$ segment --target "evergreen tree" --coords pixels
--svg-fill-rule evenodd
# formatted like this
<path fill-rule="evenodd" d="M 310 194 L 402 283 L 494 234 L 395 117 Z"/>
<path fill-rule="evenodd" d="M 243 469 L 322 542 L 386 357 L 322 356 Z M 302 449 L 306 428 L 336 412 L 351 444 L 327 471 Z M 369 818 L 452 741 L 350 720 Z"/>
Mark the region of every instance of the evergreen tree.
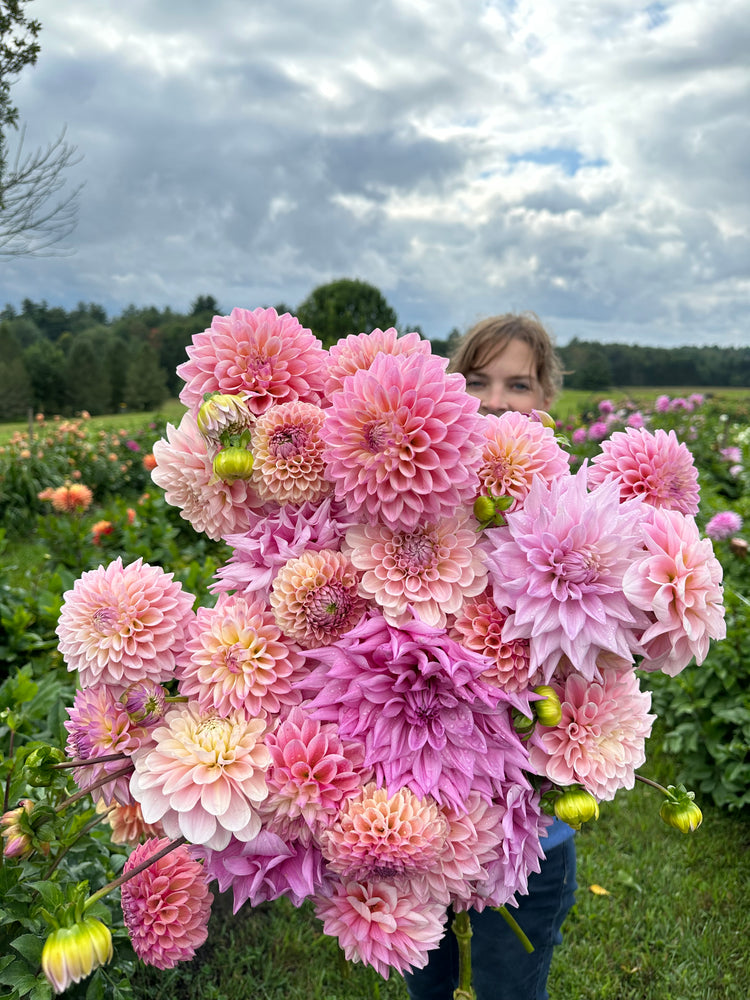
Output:
<path fill-rule="evenodd" d="M 65 409 L 65 394 L 61 374 L 65 365 L 65 355 L 59 346 L 42 340 L 34 342 L 24 350 L 22 358 L 31 386 L 33 404 L 34 410 L 48 414 L 59 414 Z"/>
<path fill-rule="evenodd" d="M 92 414 L 104 414 L 112 411 L 112 388 L 104 354 L 99 346 L 86 334 L 79 334 L 72 342 L 66 359 L 63 377 L 65 389 L 66 410 L 75 413 L 86 410 Z"/>
<path fill-rule="evenodd" d="M 149 344 L 144 343 L 137 346 L 131 353 L 131 357 L 127 368 L 124 389 L 124 403 L 130 410 L 141 411 L 156 409 L 164 402 L 168 395 L 165 372 L 159 365 L 157 353 Z"/>

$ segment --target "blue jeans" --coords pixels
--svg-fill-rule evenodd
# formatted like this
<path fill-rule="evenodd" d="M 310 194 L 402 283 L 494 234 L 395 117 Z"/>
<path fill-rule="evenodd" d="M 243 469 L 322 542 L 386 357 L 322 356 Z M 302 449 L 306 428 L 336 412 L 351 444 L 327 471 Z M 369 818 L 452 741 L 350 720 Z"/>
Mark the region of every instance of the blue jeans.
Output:
<path fill-rule="evenodd" d="M 571 837 L 547 852 L 547 859 L 541 863 L 541 871 L 529 876 L 529 894 L 519 897 L 519 906 L 509 910 L 534 946 L 534 953 L 528 954 L 501 915 L 488 907 L 481 914 L 471 910 L 472 940 L 472 978 L 477 1000 L 548 1000 L 547 982 L 554 946 L 562 942 L 561 925 L 574 902 L 576 889 L 575 870 L 576 863 L 574 839 Z M 424 969 L 404 975 L 411 1000 L 451 1000 L 458 983 L 458 959 L 455 935 L 449 927 L 439 947 L 430 953 L 430 961 Z"/>

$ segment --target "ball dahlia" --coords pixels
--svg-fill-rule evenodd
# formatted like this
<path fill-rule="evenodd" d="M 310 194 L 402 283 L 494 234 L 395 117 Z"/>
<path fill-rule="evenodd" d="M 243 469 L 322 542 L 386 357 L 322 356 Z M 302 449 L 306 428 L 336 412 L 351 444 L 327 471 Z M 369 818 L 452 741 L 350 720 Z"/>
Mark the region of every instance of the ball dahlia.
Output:
<path fill-rule="evenodd" d="M 322 431 L 329 476 L 335 484 L 336 497 L 344 501 L 352 512 L 362 511 L 369 520 L 380 520 L 395 528 L 412 529 L 424 520 L 452 514 L 457 506 L 474 500 L 478 485 L 477 469 L 482 441 L 482 419 L 477 415 L 478 401 L 466 393 L 462 375 L 445 373 L 446 360 L 423 354 L 393 356 L 378 353 L 368 370 L 360 370 L 345 380 L 342 390 L 333 395 Z"/>
<path fill-rule="evenodd" d="M 509 609 L 499 609 L 488 591 L 476 597 L 466 600 L 456 616 L 451 633 L 461 644 L 474 651 L 487 657 L 491 661 L 481 676 L 486 680 L 510 692 L 521 691 L 541 681 L 541 674 L 532 672 L 530 666 L 530 644 L 527 638 L 508 640 L 503 639 L 503 627 L 510 613 Z"/>
<path fill-rule="evenodd" d="M 552 429 L 522 413 L 509 411 L 500 415 L 488 414 L 485 418 L 485 440 L 479 474 L 482 494 L 497 497 L 510 497 L 513 504 L 507 509 L 512 510 L 522 505 L 534 480 L 540 478 L 547 483 L 569 472 L 568 457 L 556 440 Z"/>
<path fill-rule="evenodd" d="M 252 449 L 254 460 L 252 480 L 259 496 L 265 501 L 275 501 L 281 504 L 310 502 L 315 503 L 331 492 L 332 486 L 325 478 L 325 466 L 320 431 L 325 418 L 324 411 L 314 404 L 295 401 L 270 407 L 255 423 L 252 438 Z"/>
<path fill-rule="evenodd" d="M 121 690 L 132 683 L 148 679 L 158 683 L 172 677 L 176 654 L 182 648 L 186 628 L 192 616 L 193 596 L 183 591 L 181 585 L 159 567 L 146 564 L 140 558 L 125 567 L 119 557 L 107 566 L 85 572 L 65 594 L 56 631 L 59 639 L 59 650 L 70 671 L 77 670 L 82 688 L 104 683 Z"/>

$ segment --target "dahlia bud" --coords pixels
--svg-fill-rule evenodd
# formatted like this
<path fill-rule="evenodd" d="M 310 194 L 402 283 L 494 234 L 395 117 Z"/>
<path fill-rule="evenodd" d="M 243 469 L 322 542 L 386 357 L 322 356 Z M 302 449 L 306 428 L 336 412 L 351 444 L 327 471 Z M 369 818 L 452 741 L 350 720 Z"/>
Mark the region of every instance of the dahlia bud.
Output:
<path fill-rule="evenodd" d="M 62 993 L 73 983 L 77 982 L 89 975 L 98 967 L 110 961 L 113 955 L 112 939 L 110 930 L 98 919 L 88 916 L 73 926 L 59 928 L 50 934 L 43 947 L 41 959 L 42 971 L 53 988 L 55 993 Z"/>
<path fill-rule="evenodd" d="M 537 422 L 541 423 L 546 427 L 553 430 L 556 430 L 556 423 L 550 414 L 545 411 L 534 409 L 530 413 L 531 418 Z"/>
<path fill-rule="evenodd" d="M 246 449 L 232 446 L 224 449 L 217 454 L 213 461 L 213 472 L 219 479 L 230 482 L 239 479 L 249 479 L 252 473 L 254 461 L 252 453 Z"/>
<path fill-rule="evenodd" d="M 565 790 L 555 803 L 554 808 L 556 817 L 578 831 L 584 822 L 599 818 L 599 805 L 593 795 L 585 789 L 578 787 L 572 787 Z"/>
<path fill-rule="evenodd" d="M 682 785 L 676 787 L 669 785 L 668 790 L 669 796 L 662 804 L 660 810 L 660 817 L 667 824 L 684 833 L 694 832 L 702 823 L 702 813 L 699 807 L 694 801 L 694 793 L 685 789 Z"/>
<path fill-rule="evenodd" d="M 541 725 L 550 727 L 558 725 L 562 717 L 562 711 L 560 699 L 555 690 L 551 686 L 545 685 L 540 685 L 533 689 L 536 694 L 542 696 L 540 700 L 533 702 L 533 709 L 537 719 Z"/>
<path fill-rule="evenodd" d="M 160 684 L 150 680 L 130 684 L 120 699 L 132 722 L 147 727 L 153 725 L 163 717 L 165 711 L 167 692 Z"/>
<path fill-rule="evenodd" d="M 34 806 L 34 802 L 29 799 L 22 799 L 19 806 L 4 813 L 0 819 L 0 831 L 4 842 L 3 853 L 5 857 L 22 859 L 29 856 L 33 850 L 31 839 L 31 834 L 23 829 L 24 824 L 23 820 L 29 816 Z"/>
<path fill-rule="evenodd" d="M 252 417 L 245 403 L 239 396 L 220 393 L 214 393 L 205 398 L 200 408 L 197 417 L 197 422 L 200 432 L 210 441 L 220 441 L 224 435 L 240 434 L 249 427 L 252 421 Z"/>
<path fill-rule="evenodd" d="M 484 495 L 480 495 L 475 501 L 473 507 L 474 515 L 483 527 L 492 527 L 506 524 L 502 512 L 506 510 L 513 504 L 513 498 L 508 496 L 497 497 Z"/>

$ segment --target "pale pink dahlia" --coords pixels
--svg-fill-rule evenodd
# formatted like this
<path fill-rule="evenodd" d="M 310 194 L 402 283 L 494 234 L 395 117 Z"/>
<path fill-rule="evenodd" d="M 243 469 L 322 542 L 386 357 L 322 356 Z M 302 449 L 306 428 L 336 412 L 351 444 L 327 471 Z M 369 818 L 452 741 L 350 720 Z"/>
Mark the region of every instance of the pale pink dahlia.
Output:
<path fill-rule="evenodd" d="M 160 969 L 172 968 L 178 962 L 191 960 L 207 937 L 212 898 L 202 864 L 192 858 L 187 846 L 181 845 L 121 885 L 121 901 L 124 920 L 134 951 L 145 963 Z M 153 839 L 133 849 L 122 871 L 126 874 L 168 845 L 169 839 Z"/>
<path fill-rule="evenodd" d="M 135 770 L 130 785 L 133 796 L 141 805 L 146 822 L 161 822 L 167 835 L 175 839 L 183 835 L 192 843 L 220 850 L 228 844 L 232 833 L 240 840 L 249 840 L 256 836 L 262 826 L 257 807 L 267 795 L 265 772 L 270 762 L 270 755 L 262 740 L 267 726 L 264 719 L 247 719 L 244 712 L 232 712 L 224 719 L 213 713 L 203 714 L 196 703 L 187 703 L 167 713 L 162 724 L 151 733 L 155 747 L 135 756 Z"/>
<path fill-rule="evenodd" d="M 314 404 L 295 401 L 270 407 L 255 423 L 252 436 L 252 449 L 254 460 L 252 480 L 259 496 L 265 501 L 299 504 L 307 501 L 315 503 L 331 492 L 332 486 L 325 478 L 325 464 L 323 458 L 323 445 L 320 434 L 325 416 L 324 411 Z"/>
<path fill-rule="evenodd" d="M 273 584 L 270 599 L 277 623 L 286 636 L 297 642 L 304 648 L 319 646 L 335 641 L 361 619 L 365 606 L 364 600 L 358 593 L 358 578 L 352 563 L 343 553 L 329 550 L 303 552 L 301 556 L 286 563 L 277 574 Z"/>
<path fill-rule="evenodd" d="M 638 678 L 634 671 L 606 668 L 601 671 L 601 681 L 587 681 L 579 675 L 572 674 L 563 682 L 552 683 L 562 704 L 562 718 L 556 727 L 543 727 L 538 734 L 538 743 L 530 749 L 531 764 L 556 784 L 563 786 L 579 783 L 598 800 L 611 800 L 619 788 L 633 788 L 635 771 L 645 761 L 645 740 L 650 734 L 652 724 L 656 716 L 649 714 L 651 694 L 640 691 Z"/>
<path fill-rule="evenodd" d="M 485 592 L 479 596 L 465 601 L 455 619 L 451 634 L 464 646 L 487 657 L 492 661 L 482 675 L 483 679 L 508 691 L 521 691 L 542 681 L 542 674 L 530 672 L 530 644 L 527 638 L 504 640 L 501 632 L 510 612 L 507 608 L 502 610 L 497 607 L 489 592 Z"/>
<path fill-rule="evenodd" d="M 447 832 L 447 824 L 433 798 L 418 796 L 407 788 L 402 788 L 390 795 L 386 789 L 377 787 L 375 783 L 369 783 L 355 796 L 345 800 L 334 823 L 324 831 L 321 840 L 322 849 L 331 869 L 341 875 L 361 879 L 389 879 L 426 871 L 435 863 L 443 848 Z"/>
<path fill-rule="evenodd" d="M 633 628 L 644 621 L 642 613 L 637 618 L 623 592 L 623 576 L 642 546 L 639 525 L 643 515 L 641 501 L 620 502 L 618 483 L 608 481 L 589 493 L 586 484 L 587 469 L 585 464 L 575 476 L 565 476 L 550 484 L 535 480 L 523 507 L 509 514 L 507 526 L 485 532 L 494 546 L 488 558 L 495 604 L 514 609 L 503 627 L 502 638 L 508 642 L 525 637 L 530 641 L 532 673 L 541 672 L 548 682 L 562 656 L 568 656 L 575 669 L 591 680 L 597 674 L 596 659 L 600 650 L 607 650 L 632 661 Z"/>
<path fill-rule="evenodd" d="M 339 549 L 345 531 L 356 519 L 329 495 L 318 504 L 304 503 L 299 506 L 287 505 L 271 511 L 265 516 L 256 516 L 250 528 L 245 534 L 229 535 L 225 540 L 233 549 L 230 559 L 217 570 L 215 582 L 209 588 L 213 593 L 233 590 L 256 599 L 268 600 L 273 580 L 281 567 L 291 559 L 298 557 L 306 550 Z"/>
<path fill-rule="evenodd" d="M 77 670 L 82 688 L 103 683 L 122 690 L 132 683 L 148 679 L 157 682 L 170 679 L 174 671 L 175 655 L 183 647 L 185 630 L 192 616 L 193 595 L 184 592 L 180 583 L 173 581 L 173 575 L 138 559 L 125 567 L 119 558 L 107 566 L 85 572 L 65 594 L 56 630 L 59 640 L 58 648 L 70 671 Z"/>
<path fill-rule="evenodd" d="M 192 415 L 186 412 L 178 428 L 167 424 L 167 438 L 156 442 L 153 449 L 156 465 L 152 472 L 152 478 L 155 484 L 165 490 L 165 499 L 167 503 L 180 509 L 180 516 L 191 524 L 196 531 L 203 532 L 211 539 L 218 540 L 227 535 L 246 530 L 252 522 L 251 508 L 260 506 L 261 502 L 250 482 L 237 478 L 230 483 L 218 479 L 213 470 L 212 457 Z"/>
<path fill-rule="evenodd" d="M 364 598 L 373 598 L 381 607 L 386 620 L 395 625 L 404 624 L 415 615 L 432 626 L 445 627 L 448 615 L 458 612 L 464 598 L 474 596 L 485 589 L 487 578 L 484 553 L 479 545 L 476 523 L 467 508 L 453 516 L 422 524 L 409 531 L 394 529 L 382 524 L 358 525 L 347 530 L 345 549 L 354 566 L 363 573 L 358 591 Z"/>
<path fill-rule="evenodd" d="M 485 418 L 485 441 L 479 473 L 482 494 L 497 497 L 509 497 L 512 501 L 510 511 L 522 505 L 533 481 L 538 478 L 548 481 L 569 473 L 568 457 L 556 440 L 552 429 L 522 413 L 509 410 L 499 416 L 488 414 Z"/>
<path fill-rule="evenodd" d="M 421 338 L 418 333 L 410 333 L 400 336 L 395 328 L 390 328 L 384 331 L 376 329 L 368 333 L 353 334 L 341 339 L 329 349 L 329 364 L 325 387 L 325 397 L 329 399 L 333 393 L 341 390 L 345 378 L 360 370 L 368 370 L 377 354 L 382 353 L 393 355 L 416 354 L 431 354 L 430 342 Z"/>
<path fill-rule="evenodd" d="M 695 657 L 697 664 L 702 663 L 708 652 L 710 639 L 723 639 L 726 634 L 722 585 L 723 569 L 715 556 L 710 538 L 701 538 L 694 518 L 675 511 L 656 509 L 642 529 L 646 551 L 637 553 L 623 580 L 624 593 L 632 604 L 648 613 L 648 626 L 640 637 L 645 652 L 644 669 L 660 670 L 672 676 L 676 675 Z"/>
<path fill-rule="evenodd" d="M 336 497 L 345 501 L 349 509 L 403 530 L 413 529 L 422 521 L 452 514 L 458 505 L 472 501 L 478 489 L 477 469 L 483 436 L 481 419 L 477 414 L 478 400 L 466 393 L 463 375 L 445 373 L 446 360 L 423 354 L 393 356 L 378 353 L 368 370 L 360 370 L 345 380 L 343 388 L 333 396 L 322 431 L 329 476 L 335 484 Z"/>
<path fill-rule="evenodd" d="M 359 744 L 341 741 L 334 725 L 320 722 L 309 717 L 302 708 L 296 706 L 266 739 L 272 762 L 267 774 L 268 797 L 260 808 L 266 824 L 286 839 L 296 837 L 308 843 L 312 836 L 331 823 L 346 799 L 355 794 L 361 786 L 359 770 L 364 754 Z"/>
<path fill-rule="evenodd" d="M 289 706 L 298 702 L 301 696 L 292 689 L 292 683 L 303 664 L 302 656 L 289 642 L 285 641 L 270 609 L 261 601 L 252 602 L 244 598 L 222 595 L 214 608 L 200 607 L 189 627 L 185 648 L 178 658 L 177 674 L 180 694 L 198 702 L 202 713 L 213 709 L 223 717 L 234 711 L 242 711 L 249 717 L 278 713 L 282 705 Z"/>
<path fill-rule="evenodd" d="M 233 913 L 237 912 L 248 900 L 253 907 L 286 895 L 297 908 L 308 898 L 321 890 L 325 884 L 324 863 L 320 849 L 312 844 L 303 845 L 299 841 L 285 842 L 280 836 L 264 829 L 250 842 L 241 842 L 233 838 L 224 851 L 206 851 L 205 870 L 209 880 L 216 878 L 221 893 L 233 889 Z"/>
<path fill-rule="evenodd" d="M 705 532 L 708 537 L 714 540 L 722 540 L 727 539 L 741 530 L 743 522 L 741 517 L 736 512 L 729 510 L 719 512 L 708 521 L 705 528 Z"/>
<path fill-rule="evenodd" d="M 92 762 L 73 769 L 74 780 L 80 789 L 87 789 L 104 777 L 125 770 L 125 773 L 98 788 L 97 793 L 108 805 L 115 801 L 125 805 L 133 801 L 128 787 L 133 764 L 130 759 L 147 739 L 147 731 L 133 724 L 125 709 L 116 698 L 112 690 L 103 685 L 76 691 L 73 706 L 68 710 L 69 720 L 64 723 L 67 732 L 66 753 L 72 758 Z M 97 758 L 121 753 L 122 758 L 97 763 Z"/>
<path fill-rule="evenodd" d="M 337 938 L 347 960 L 372 966 L 386 980 L 392 968 L 399 973 L 425 967 L 431 949 L 436 947 L 443 935 L 447 913 L 444 905 L 439 902 L 419 902 L 409 890 L 387 882 L 371 881 L 361 882 L 348 881 L 336 883 L 330 896 L 315 898 L 315 914 L 323 922 L 325 934 Z"/>
<path fill-rule="evenodd" d="M 611 474 L 619 485 L 621 498 L 642 497 L 645 502 L 656 507 L 678 510 L 685 514 L 694 514 L 698 512 L 699 498 L 698 474 L 692 455 L 685 444 L 679 442 L 674 431 L 627 428 L 626 430 L 613 433 L 609 440 L 602 443 L 601 453 L 593 458 L 589 471 L 589 486 L 599 485 Z"/>
<path fill-rule="evenodd" d="M 240 396 L 253 414 L 259 415 L 273 404 L 296 400 L 318 403 L 321 397 L 327 365 L 327 356 L 319 340 L 294 317 L 288 314 L 278 315 L 273 308 L 249 310 L 234 308 L 229 316 L 214 317 L 210 328 L 194 336 L 192 345 L 186 349 L 190 360 L 178 366 L 177 373 L 186 383 L 179 398 L 196 417 L 206 392 L 218 392 Z"/>

